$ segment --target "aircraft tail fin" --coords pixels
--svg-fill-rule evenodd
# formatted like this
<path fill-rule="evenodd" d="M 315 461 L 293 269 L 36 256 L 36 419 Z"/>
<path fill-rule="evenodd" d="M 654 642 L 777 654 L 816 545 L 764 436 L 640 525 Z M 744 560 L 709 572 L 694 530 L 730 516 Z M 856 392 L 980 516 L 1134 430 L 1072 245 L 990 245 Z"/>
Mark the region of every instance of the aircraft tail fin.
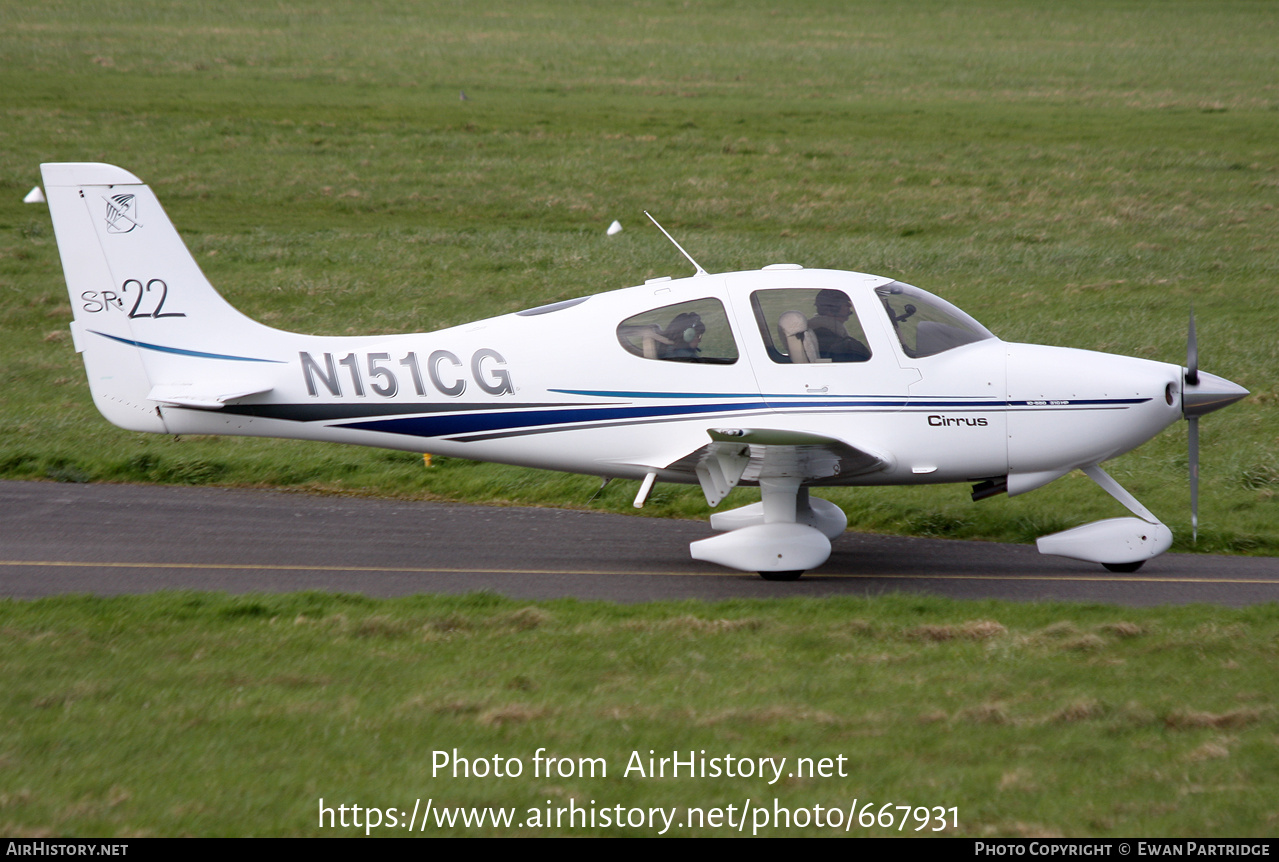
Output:
<path fill-rule="evenodd" d="M 284 365 L 282 333 L 253 321 L 228 304 L 209 283 L 148 186 L 131 173 L 111 165 L 95 163 L 42 164 L 44 186 L 74 314 L 72 330 L 77 352 L 82 353 L 95 403 L 108 420 L 130 430 L 166 432 L 161 405 L 218 408 L 229 399 L 272 389 L 273 369 Z M 186 402 L 174 392 L 189 392 Z"/>

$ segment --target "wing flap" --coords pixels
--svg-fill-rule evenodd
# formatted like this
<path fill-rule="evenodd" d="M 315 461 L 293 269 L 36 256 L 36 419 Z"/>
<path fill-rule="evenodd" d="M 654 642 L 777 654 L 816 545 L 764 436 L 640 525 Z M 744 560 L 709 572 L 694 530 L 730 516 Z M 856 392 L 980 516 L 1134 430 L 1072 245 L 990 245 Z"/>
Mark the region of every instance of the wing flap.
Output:
<path fill-rule="evenodd" d="M 737 484 L 773 478 L 798 478 L 803 482 L 836 485 L 843 481 L 893 467 L 895 463 L 891 456 L 831 436 L 804 431 L 781 429 L 714 428 L 705 430 L 711 441 L 689 450 L 697 441 L 688 439 L 668 441 L 661 449 L 639 456 L 611 459 L 602 463 L 640 468 L 659 475 L 662 481 L 696 481 L 702 488 L 709 505 L 715 507 Z"/>
<path fill-rule="evenodd" d="M 666 465 L 664 471 L 695 474 L 710 506 L 716 506 L 739 482 L 775 478 L 796 478 L 806 482 L 832 484 L 892 467 L 891 457 L 831 436 L 796 430 L 719 428 L 706 430 L 713 441 Z"/>

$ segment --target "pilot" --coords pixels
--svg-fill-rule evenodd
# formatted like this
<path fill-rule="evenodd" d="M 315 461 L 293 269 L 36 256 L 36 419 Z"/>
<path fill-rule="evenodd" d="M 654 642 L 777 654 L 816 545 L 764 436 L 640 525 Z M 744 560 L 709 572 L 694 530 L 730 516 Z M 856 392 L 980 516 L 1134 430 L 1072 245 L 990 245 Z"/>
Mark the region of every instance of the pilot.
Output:
<path fill-rule="evenodd" d="M 857 362 L 866 361 L 872 356 L 867 346 L 849 334 L 845 326 L 852 314 L 852 305 L 846 294 L 839 290 L 823 289 L 818 292 L 814 301 L 817 315 L 808 320 L 808 327 L 817 337 L 820 357 L 835 362 Z"/>
<path fill-rule="evenodd" d="M 658 344 L 658 358 L 667 360 L 696 361 L 700 356 L 701 351 L 699 345 L 706 328 L 699 315 L 691 312 L 685 312 L 677 315 L 661 334 L 663 343 Z"/>

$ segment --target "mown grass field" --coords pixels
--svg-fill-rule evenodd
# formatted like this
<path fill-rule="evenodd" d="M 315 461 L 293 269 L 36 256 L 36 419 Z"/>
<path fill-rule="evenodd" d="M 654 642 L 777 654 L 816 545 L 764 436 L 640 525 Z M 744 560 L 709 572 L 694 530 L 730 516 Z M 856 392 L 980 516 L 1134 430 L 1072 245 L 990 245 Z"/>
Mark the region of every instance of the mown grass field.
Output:
<path fill-rule="evenodd" d="M 235 597 L 171 593 L 152 597 L 1 602 L 0 830 L 9 835 L 355 835 L 364 829 L 319 827 L 319 804 L 399 809 L 405 822 L 414 804 L 515 808 L 515 824 L 548 807 L 680 808 L 667 835 L 738 834 L 735 828 L 679 828 L 686 807 L 764 806 L 881 809 L 884 804 L 957 808 L 957 820 L 939 834 L 973 836 L 1272 837 L 1279 826 L 1279 713 L 1275 709 L 1273 671 L 1279 649 L 1279 616 L 1274 605 L 1250 609 L 1133 609 L 1055 604 L 968 603 L 922 597 L 620 606 L 567 600 L 530 605 L 486 595 L 387 600 L 315 594 Z M 654 778 L 625 772 L 633 756 L 671 757 L 675 751 L 715 758 L 788 758 L 780 781 L 743 777 Z M 658 828 L 604 828 L 594 827 L 429 828 L 419 834 L 656 835 Z M 434 752 L 466 758 L 521 760 L 519 777 L 455 777 Z M 533 775 L 539 748 L 546 757 L 603 759 L 595 774 Z M 751 818 L 745 834 L 845 835 L 809 822 L 780 829 Z M 828 778 L 791 776 L 799 757 L 831 759 Z M 895 835 L 891 828 L 854 826 L 847 835 Z M 383 825 L 371 834 L 404 837 L 408 828 Z"/>
<path fill-rule="evenodd" d="M 279 485 L 417 497 L 584 506 L 599 481 L 482 465 L 426 473 L 411 456 L 290 442 L 150 438 L 112 429 L 96 415 L 68 338 L 69 311 L 46 209 L 19 203 L 46 159 L 119 162 L 152 183 L 213 281 L 247 313 L 281 327 L 328 333 L 425 330 L 688 270 L 639 212 L 652 209 L 710 269 L 754 268 L 778 260 L 888 274 L 943 294 L 1005 337 L 1183 361 L 1189 307 L 1199 314 L 1203 366 L 1251 388 L 1254 397 L 1204 424 L 1202 550 L 1272 553 L 1279 549 L 1275 323 L 1279 186 L 1276 22 L 1266 2 L 1077 4 L 1049 11 L 1016 3 L 696 4 L 414 3 L 334 4 L 58 3 L 0 6 L 0 313 L 6 337 L 0 387 L 0 476 L 74 481 L 144 481 Z M 1121 511 L 1102 491 L 1078 476 L 1020 499 L 971 504 L 963 487 L 835 492 L 859 529 L 1026 541 L 1042 533 Z M 1180 550 L 1190 549 L 1184 426 L 1113 464 L 1118 478 L 1174 528 Z M 648 513 L 703 518 L 708 511 L 696 488 L 659 488 Z M 627 511 L 634 483 L 618 483 L 588 505 Z M 615 217 L 628 229 L 610 239 L 603 230 Z"/>
<path fill-rule="evenodd" d="M 244 312 L 279 327 L 334 333 L 419 331 L 689 271 L 640 211 L 652 210 L 708 270 L 749 269 L 780 261 L 889 274 L 945 296 L 1005 337 L 1183 362 L 1188 308 L 1198 315 L 1202 367 L 1249 387 L 1253 397 L 1203 422 L 1200 551 L 1279 553 L 1279 347 L 1279 50 L 1279 20 L 1269 2 L 888 3 L 216 2 L 0 3 L 0 478 L 288 486 L 330 492 L 630 510 L 635 483 L 615 482 L 591 501 L 599 480 L 438 458 L 429 471 L 415 455 L 283 441 L 161 438 L 115 430 L 95 412 L 67 328 L 71 314 L 46 209 L 20 203 L 44 161 L 112 161 L 151 183 L 212 281 Z M 792 783 L 774 795 L 792 806 L 866 799 L 959 807 L 960 835 L 1275 835 L 1276 828 L 1275 608 L 1147 610 L 905 600 L 620 607 L 563 602 L 525 607 L 489 597 L 387 601 L 313 595 L 272 598 L 186 596 L 0 604 L 0 833 L 32 835 L 313 834 L 318 797 L 386 807 L 433 795 L 443 804 L 730 805 L 769 788 L 738 781 L 441 782 L 429 778 L 430 751 L 443 747 L 529 758 L 538 746 L 622 764 L 630 750 L 697 748 L 759 756 L 849 756 L 854 778 Z M 970 502 L 967 487 L 833 491 L 855 529 L 1017 541 L 1122 512 L 1089 480 L 1075 475 L 1017 499 Z M 1184 426 L 1109 465 L 1117 478 L 1175 530 L 1178 550 L 1190 550 Z M 658 486 L 644 515 L 706 517 L 699 489 Z"/>

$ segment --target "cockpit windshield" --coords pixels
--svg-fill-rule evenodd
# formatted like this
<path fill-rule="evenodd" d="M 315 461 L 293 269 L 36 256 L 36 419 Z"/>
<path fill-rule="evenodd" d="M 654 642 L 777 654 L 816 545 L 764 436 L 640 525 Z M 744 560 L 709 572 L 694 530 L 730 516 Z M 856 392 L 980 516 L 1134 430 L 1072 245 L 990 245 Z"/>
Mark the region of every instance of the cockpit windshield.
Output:
<path fill-rule="evenodd" d="M 901 282 L 893 282 L 876 289 L 906 355 L 913 358 L 932 356 L 960 346 L 995 337 L 992 333 L 971 317 L 953 305 L 923 290 Z"/>

